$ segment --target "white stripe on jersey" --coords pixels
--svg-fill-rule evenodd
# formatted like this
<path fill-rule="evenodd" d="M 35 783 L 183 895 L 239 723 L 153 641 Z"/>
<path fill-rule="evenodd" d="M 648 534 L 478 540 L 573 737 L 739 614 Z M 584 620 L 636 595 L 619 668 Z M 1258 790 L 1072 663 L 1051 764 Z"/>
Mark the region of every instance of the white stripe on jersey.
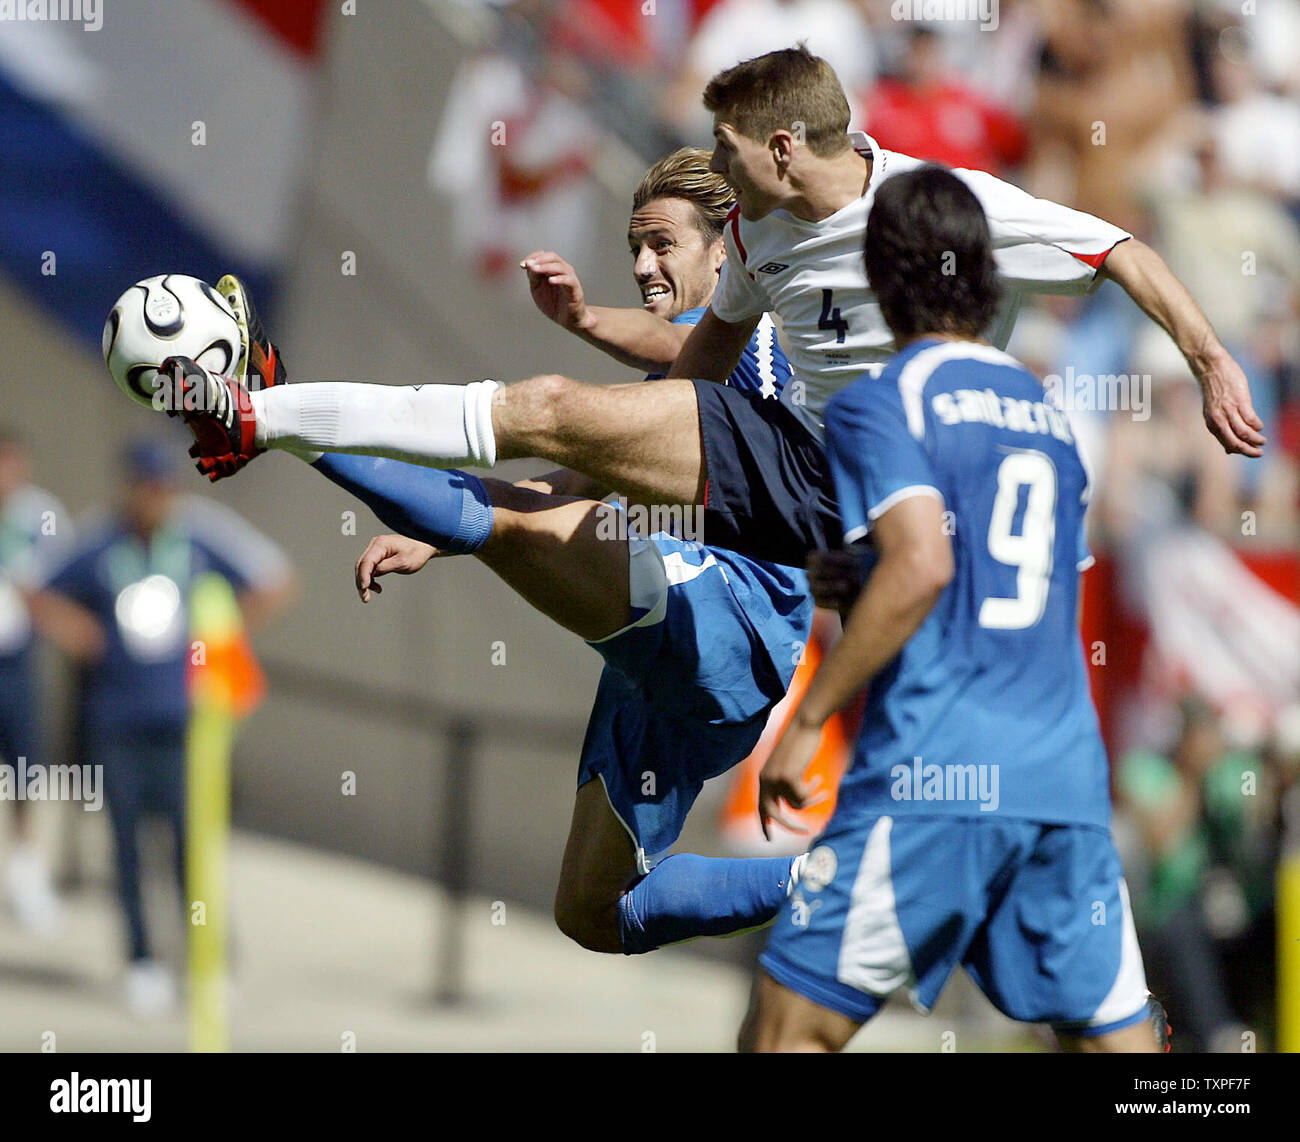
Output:
<path fill-rule="evenodd" d="M 698 564 L 686 562 L 680 552 L 673 551 L 667 553 L 663 560 L 667 582 L 671 586 L 688 582 L 698 577 L 710 568 L 719 566 L 713 554 L 708 554 L 702 563 Z"/>
<path fill-rule="evenodd" d="M 997 365 L 1006 365 L 1022 371 L 1025 367 L 1014 358 L 997 348 L 968 341 L 948 342 L 925 349 L 915 355 L 900 372 L 897 383 L 911 434 L 918 440 L 923 439 L 925 427 L 922 393 L 925 385 L 935 370 L 944 363 L 956 359 L 969 359 Z"/>
<path fill-rule="evenodd" d="M 775 341 L 775 327 L 770 314 L 764 313 L 755 332 L 757 350 L 756 361 L 761 383 L 760 394 L 765 399 L 777 394 L 774 364 L 773 348 Z"/>

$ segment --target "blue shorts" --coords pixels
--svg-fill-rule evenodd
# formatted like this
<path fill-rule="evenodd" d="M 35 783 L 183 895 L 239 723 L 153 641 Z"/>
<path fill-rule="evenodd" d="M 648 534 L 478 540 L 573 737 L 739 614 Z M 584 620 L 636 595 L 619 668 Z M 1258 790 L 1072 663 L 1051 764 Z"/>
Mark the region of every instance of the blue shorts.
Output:
<path fill-rule="evenodd" d="M 599 776 L 612 807 L 631 835 L 643 870 L 649 858 L 672 847 L 704 782 L 743 761 L 754 749 L 773 707 L 784 697 L 811 624 L 812 606 L 802 574 L 761 565 L 660 533 L 648 539 L 630 536 L 630 593 L 635 621 L 593 646 L 607 660 L 582 750 L 578 787 Z"/>
<path fill-rule="evenodd" d="M 707 478 L 704 502 L 704 542 L 784 565 L 802 567 L 811 550 L 841 547 L 841 527 L 833 481 L 824 446 L 783 403 L 712 382 L 697 380 L 695 384 Z"/>
<path fill-rule="evenodd" d="M 1012 818 L 894 816 L 857 817 L 831 825 L 813 849 L 798 884 L 773 930 L 760 964 L 774 980 L 817 1004 L 864 1023 L 894 990 L 906 986 L 916 1007 L 928 1012 L 956 966 L 962 965 L 994 1006 L 1014 1020 L 1050 1024 L 1065 1035 L 1092 1036 L 1116 1030 L 1147 1018 L 1147 986 L 1119 859 L 1109 832 L 1092 826 L 1047 824 Z"/>

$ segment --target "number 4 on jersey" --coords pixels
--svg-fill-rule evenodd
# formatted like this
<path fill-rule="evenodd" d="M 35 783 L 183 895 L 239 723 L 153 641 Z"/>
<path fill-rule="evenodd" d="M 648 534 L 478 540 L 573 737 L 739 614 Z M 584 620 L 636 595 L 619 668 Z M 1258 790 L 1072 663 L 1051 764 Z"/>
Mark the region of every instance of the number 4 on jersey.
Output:
<path fill-rule="evenodd" d="M 824 330 L 833 330 L 837 332 L 836 344 L 844 343 L 849 324 L 841 316 L 841 310 L 837 307 L 833 307 L 833 290 L 825 287 L 822 291 L 823 302 L 817 328 Z"/>

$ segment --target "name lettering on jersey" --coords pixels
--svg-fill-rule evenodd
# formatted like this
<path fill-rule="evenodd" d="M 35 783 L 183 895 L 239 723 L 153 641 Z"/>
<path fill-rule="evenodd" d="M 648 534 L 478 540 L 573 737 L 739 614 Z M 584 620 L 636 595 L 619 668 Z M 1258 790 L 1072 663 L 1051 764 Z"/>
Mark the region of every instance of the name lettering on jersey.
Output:
<path fill-rule="evenodd" d="M 789 268 L 788 264 L 774 261 L 770 261 L 759 267 L 757 272 L 768 274 L 774 274 L 780 272 Z"/>
<path fill-rule="evenodd" d="M 1065 443 L 1073 443 L 1072 432 L 1064 412 L 1048 403 L 999 395 L 991 387 L 982 390 L 966 389 L 938 393 L 931 399 L 931 407 L 942 424 L 950 426 L 962 423 L 981 423 L 1029 434 L 1050 435 Z"/>

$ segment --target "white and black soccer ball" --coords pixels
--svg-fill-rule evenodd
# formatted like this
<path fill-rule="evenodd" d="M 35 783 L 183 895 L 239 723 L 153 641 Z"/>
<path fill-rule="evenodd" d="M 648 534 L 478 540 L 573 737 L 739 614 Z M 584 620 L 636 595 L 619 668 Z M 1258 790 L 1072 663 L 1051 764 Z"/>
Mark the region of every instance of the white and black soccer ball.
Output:
<path fill-rule="evenodd" d="M 238 322 L 230 306 L 206 281 L 180 274 L 166 274 L 147 278 L 131 286 L 115 303 L 105 324 L 102 341 L 104 359 L 118 387 L 134 401 L 152 408 L 159 364 L 170 355 L 187 356 L 217 375 L 229 375 L 237 366 L 241 346 Z"/>

